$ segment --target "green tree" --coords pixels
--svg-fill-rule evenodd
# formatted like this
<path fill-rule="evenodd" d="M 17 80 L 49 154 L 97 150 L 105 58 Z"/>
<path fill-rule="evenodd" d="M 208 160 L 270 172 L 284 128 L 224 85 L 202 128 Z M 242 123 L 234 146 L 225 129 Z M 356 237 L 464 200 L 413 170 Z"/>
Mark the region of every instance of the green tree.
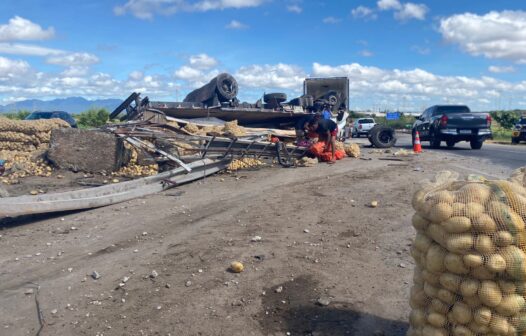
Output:
<path fill-rule="evenodd" d="M 11 112 L 2 114 L 2 116 L 3 116 L 10 119 L 23 120 L 30 114 L 30 112 L 25 110 L 21 110 L 16 112 Z"/>
<path fill-rule="evenodd" d="M 78 126 L 83 128 L 94 127 L 99 127 L 105 124 L 109 119 L 109 112 L 105 109 L 90 109 L 79 114 L 74 117 L 77 119 Z"/>
<path fill-rule="evenodd" d="M 506 129 L 511 129 L 519 120 L 521 115 L 519 111 L 494 111 L 490 113 L 490 114 L 493 119 L 500 124 L 500 126 Z"/>

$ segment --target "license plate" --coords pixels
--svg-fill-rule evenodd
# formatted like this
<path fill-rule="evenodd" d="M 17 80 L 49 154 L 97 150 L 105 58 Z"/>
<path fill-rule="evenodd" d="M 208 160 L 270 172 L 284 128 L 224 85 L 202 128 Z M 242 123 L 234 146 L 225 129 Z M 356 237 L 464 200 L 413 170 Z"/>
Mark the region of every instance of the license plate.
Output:
<path fill-rule="evenodd" d="M 470 130 L 459 130 L 459 134 L 470 134 L 473 132 Z"/>

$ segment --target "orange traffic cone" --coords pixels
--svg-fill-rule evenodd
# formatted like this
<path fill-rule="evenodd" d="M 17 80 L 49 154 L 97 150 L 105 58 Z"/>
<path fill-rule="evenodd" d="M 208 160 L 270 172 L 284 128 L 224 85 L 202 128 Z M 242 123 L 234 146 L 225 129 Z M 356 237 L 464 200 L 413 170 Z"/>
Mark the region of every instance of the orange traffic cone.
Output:
<path fill-rule="evenodd" d="M 419 133 L 420 132 L 416 131 L 415 136 L 413 147 L 413 151 L 416 153 L 421 153 L 422 151 L 422 149 L 420 141 Z"/>

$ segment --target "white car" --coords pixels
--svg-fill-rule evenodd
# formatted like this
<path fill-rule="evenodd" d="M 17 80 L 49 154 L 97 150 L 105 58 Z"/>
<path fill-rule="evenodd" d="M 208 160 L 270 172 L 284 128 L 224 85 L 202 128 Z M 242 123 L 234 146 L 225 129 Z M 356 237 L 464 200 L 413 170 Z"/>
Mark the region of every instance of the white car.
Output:
<path fill-rule="evenodd" d="M 369 132 L 376 124 L 375 120 L 372 118 L 360 118 L 354 121 L 352 128 L 352 136 L 355 137 L 359 137 L 363 135 L 367 136 Z"/>

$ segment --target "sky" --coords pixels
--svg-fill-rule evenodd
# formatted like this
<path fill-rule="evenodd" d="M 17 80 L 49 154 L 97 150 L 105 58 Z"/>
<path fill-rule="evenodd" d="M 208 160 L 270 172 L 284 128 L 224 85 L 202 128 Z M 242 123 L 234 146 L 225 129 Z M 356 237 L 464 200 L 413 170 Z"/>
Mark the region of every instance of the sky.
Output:
<path fill-rule="evenodd" d="M 221 72 L 231 73 L 238 80 L 241 100 L 254 102 L 265 92 L 286 92 L 290 99 L 302 95 L 304 77 L 348 76 L 350 80 L 350 108 L 356 110 L 387 110 L 418 111 L 434 104 L 467 104 L 474 110 L 526 108 L 526 8 L 522 1 L 431 0 L 427 1 L 379 0 L 319 1 L 287 0 L 1 0 L 0 5 L 0 104 L 35 98 L 48 99 L 81 96 L 88 99 L 107 98 L 125 99 L 134 90 L 155 100 L 180 101 L 191 90 L 204 84 Z"/>

